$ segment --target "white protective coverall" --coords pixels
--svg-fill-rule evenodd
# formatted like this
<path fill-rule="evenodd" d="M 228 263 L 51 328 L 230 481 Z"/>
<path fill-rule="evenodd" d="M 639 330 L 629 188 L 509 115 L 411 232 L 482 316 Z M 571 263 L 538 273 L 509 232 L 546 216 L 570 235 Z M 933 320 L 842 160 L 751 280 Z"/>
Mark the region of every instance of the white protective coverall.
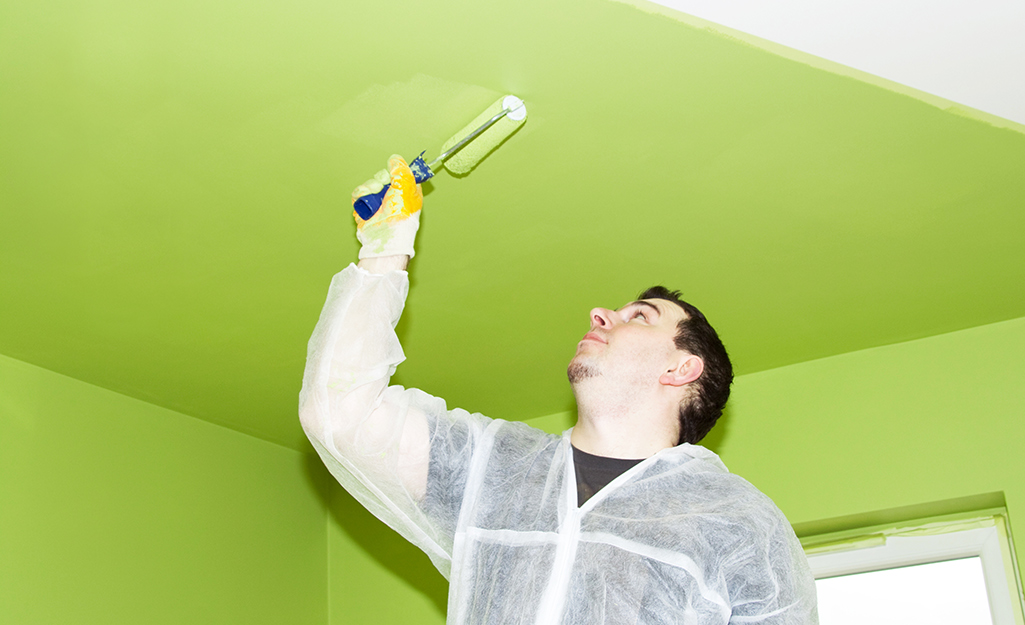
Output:
<path fill-rule="evenodd" d="M 769 499 L 744 480 L 729 473 L 714 453 L 689 443 L 660 451 L 615 479 L 579 508 L 569 433 L 556 437 L 521 424 L 448 409 L 443 401 L 418 390 L 386 385 L 404 355 L 394 332 L 408 289 L 408 275 L 400 270 L 377 276 L 351 265 L 333 278 L 326 305 L 310 341 L 299 412 L 310 440 L 335 478 L 376 516 L 426 552 L 449 583 L 448 624 L 723 624 L 727 623 L 816 624 L 815 585 L 801 549 L 785 517 Z M 403 432 L 411 426 L 429 436 L 429 468 L 425 493 L 409 492 L 399 475 L 404 469 L 398 451 Z"/>

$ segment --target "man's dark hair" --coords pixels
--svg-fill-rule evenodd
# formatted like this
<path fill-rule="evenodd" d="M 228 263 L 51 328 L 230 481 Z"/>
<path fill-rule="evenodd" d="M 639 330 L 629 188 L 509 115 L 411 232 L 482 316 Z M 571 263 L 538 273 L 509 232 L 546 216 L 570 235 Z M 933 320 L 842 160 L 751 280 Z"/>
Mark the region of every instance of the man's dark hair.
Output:
<path fill-rule="evenodd" d="M 654 286 L 641 293 L 638 299 L 661 299 L 673 302 L 683 309 L 687 317 L 678 323 L 677 334 L 674 339 L 676 347 L 702 359 L 704 367 L 701 376 L 691 384 L 693 389 L 691 398 L 682 404 L 680 410 L 680 436 L 678 444 L 699 442 L 710 431 L 721 414 L 728 399 L 733 378 L 732 366 L 725 348 L 716 332 L 697 308 L 681 299 L 679 291 L 672 291 L 662 286 Z"/>

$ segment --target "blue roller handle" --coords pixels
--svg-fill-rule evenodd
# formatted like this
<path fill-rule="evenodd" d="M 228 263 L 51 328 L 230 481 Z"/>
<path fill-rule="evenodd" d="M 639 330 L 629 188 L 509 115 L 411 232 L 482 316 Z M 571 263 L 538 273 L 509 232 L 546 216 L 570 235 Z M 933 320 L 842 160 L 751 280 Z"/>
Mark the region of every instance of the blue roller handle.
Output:
<path fill-rule="evenodd" d="M 354 209 L 361 219 L 365 220 L 369 220 L 379 209 L 386 193 L 391 186 L 386 184 L 380 192 L 360 197 L 353 203 Z M 434 173 L 423 159 L 423 153 L 408 164 L 413 174 L 416 183 L 421 183 L 433 177 Z"/>

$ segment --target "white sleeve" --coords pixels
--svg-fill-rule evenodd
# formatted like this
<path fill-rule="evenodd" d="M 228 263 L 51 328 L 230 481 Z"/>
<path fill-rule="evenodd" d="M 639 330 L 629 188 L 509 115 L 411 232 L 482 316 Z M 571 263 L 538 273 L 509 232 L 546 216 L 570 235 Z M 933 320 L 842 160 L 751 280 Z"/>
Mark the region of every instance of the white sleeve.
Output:
<path fill-rule="evenodd" d="M 394 331 L 408 291 L 408 275 L 403 270 L 377 275 L 351 265 L 333 278 L 323 311 L 309 343 L 299 409 L 304 430 L 332 475 L 368 510 L 427 553 L 438 569 L 447 576 L 451 560 L 452 536 L 425 515 L 420 504 L 424 495 L 428 468 L 431 425 L 448 412 L 443 401 L 416 390 L 386 385 L 404 355 Z"/>

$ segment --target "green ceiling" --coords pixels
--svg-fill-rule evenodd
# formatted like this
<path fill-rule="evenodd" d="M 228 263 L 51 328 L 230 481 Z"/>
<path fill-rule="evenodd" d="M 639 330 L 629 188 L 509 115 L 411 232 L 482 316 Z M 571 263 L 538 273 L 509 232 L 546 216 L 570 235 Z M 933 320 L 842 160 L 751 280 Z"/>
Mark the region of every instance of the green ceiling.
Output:
<path fill-rule="evenodd" d="M 303 442 L 295 410 L 307 342 L 331 277 L 357 254 L 347 194 L 395 152 L 433 156 L 444 141 L 503 93 L 514 93 L 528 102 L 528 123 L 466 178 L 443 173 L 428 185 L 410 301 L 399 331 L 408 356 L 396 379 L 489 415 L 522 419 L 564 410 L 572 403 L 563 372 L 594 305 L 617 306 L 654 282 L 681 288 L 716 323 L 742 374 L 1025 315 L 1025 132 L 1002 128 L 661 15 L 607 0 L 529 0 L 504 4 L 467 0 L 427 2 L 195 0 L 57 0 L 41 3 L 3 1 L 0 15 L 0 353 L 296 448 Z"/>

